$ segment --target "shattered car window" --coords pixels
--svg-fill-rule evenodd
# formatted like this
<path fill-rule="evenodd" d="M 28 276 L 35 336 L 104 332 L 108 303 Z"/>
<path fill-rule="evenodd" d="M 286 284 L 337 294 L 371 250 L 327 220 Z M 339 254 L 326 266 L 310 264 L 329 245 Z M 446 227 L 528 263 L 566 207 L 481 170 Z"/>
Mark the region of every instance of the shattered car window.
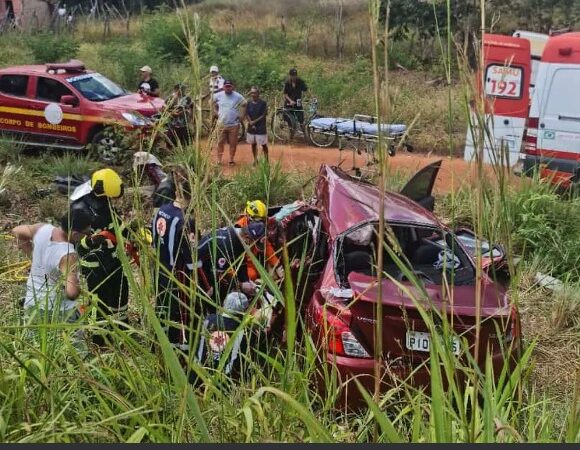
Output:
<path fill-rule="evenodd" d="M 452 235 L 439 230 L 425 227 L 393 225 L 387 232 L 384 240 L 383 257 L 383 271 L 392 277 L 401 280 L 406 272 L 401 269 L 401 264 L 421 277 L 426 283 L 440 285 L 446 278 L 449 283 L 461 285 L 474 283 L 475 273 L 473 266 Z M 336 268 L 338 280 L 344 285 L 350 273 L 355 272 L 370 276 L 377 276 L 377 270 L 378 252 L 376 248 L 378 240 L 378 224 L 374 223 L 365 225 L 346 234 L 338 244 L 336 256 Z M 369 240 L 369 236 L 372 229 L 372 236 Z"/>

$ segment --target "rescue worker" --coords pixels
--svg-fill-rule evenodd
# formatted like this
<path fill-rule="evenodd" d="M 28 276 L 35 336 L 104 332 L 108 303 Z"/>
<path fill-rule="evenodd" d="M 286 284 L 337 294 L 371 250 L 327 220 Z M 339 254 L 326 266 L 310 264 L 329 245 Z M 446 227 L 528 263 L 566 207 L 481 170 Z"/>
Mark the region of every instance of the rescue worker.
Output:
<path fill-rule="evenodd" d="M 280 264 L 280 260 L 276 253 L 276 251 L 270 240 L 266 236 L 251 247 L 253 253 L 263 265 L 265 267 L 275 270 L 278 278 L 282 278 L 284 273 L 283 267 Z M 236 221 L 235 226 L 241 228 L 248 226 L 249 223 L 257 221 L 267 224 L 268 222 L 267 212 L 268 212 L 266 205 L 260 200 L 248 201 L 243 215 Z M 250 281 L 256 281 L 260 276 L 252 258 L 246 254 L 246 261 L 248 274 Z"/>
<path fill-rule="evenodd" d="M 224 227 L 211 232 L 201 238 L 198 248 L 198 266 L 202 269 L 209 284 L 214 289 L 216 302 L 221 305 L 223 300 L 229 292 L 240 291 L 247 295 L 252 296 L 256 294 L 257 288 L 256 284 L 249 279 L 246 256 L 246 248 L 244 244 L 250 248 L 265 235 L 265 225 L 259 221 L 249 222 L 247 227 Z"/>
<path fill-rule="evenodd" d="M 96 319 L 100 321 L 115 317 L 119 321 L 127 322 L 128 296 L 128 281 L 123 271 L 122 265 L 118 255 L 117 237 L 114 230 L 114 221 L 120 222 L 110 202 L 123 196 L 124 185 L 120 177 L 114 170 L 107 168 L 93 172 L 90 180 L 76 188 L 71 197 L 70 214 L 73 218 L 78 215 L 85 215 L 89 216 L 91 234 L 82 238 L 77 246 L 77 252 L 80 258 L 81 273 L 85 276 L 88 289 L 96 301 Z M 105 346 L 106 340 L 102 333 L 94 333 L 92 339 L 97 346 Z M 81 233 L 83 230 L 72 229 Z"/>
<path fill-rule="evenodd" d="M 154 276 L 156 281 L 156 313 L 167 331 L 168 339 L 173 346 L 185 352 L 189 351 L 190 333 L 196 329 L 195 321 L 201 319 L 203 313 L 200 303 L 189 297 L 189 293 L 178 285 L 190 286 L 193 279 L 194 265 L 192 259 L 192 244 L 195 239 L 194 235 L 195 225 L 192 218 L 187 219 L 186 210 L 191 198 L 189 183 L 183 176 L 174 172 L 171 177 L 162 183 L 160 195 L 173 196 L 173 201 L 164 200 L 155 215 L 152 226 L 153 245 L 156 251 L 159 264 L 156 264 Z M 202 287 L 208 288 L 207 284 L 203 282 Z"/>
<path fill-rule="evenodd" d="M 262 328 L 259 324 L 263 321 L 261 309 L 250 308 L 250 302 L 247 296 L 240 292 L 231 292 L 225 297 L 223 311 L 209 314 L 205 317 L 197 351 L 195 357 L 198 362 L 205 367 L 213 370 L 217 369 L 223 356 L 225 350 L 230 340 L 234 338 L 227 360 L 223 366 L 222 372 L 225 376 L 236 379 L 243 375 L 245 365 L 242 360 L 251 357 L 252 350 L 258 350 Z"/>

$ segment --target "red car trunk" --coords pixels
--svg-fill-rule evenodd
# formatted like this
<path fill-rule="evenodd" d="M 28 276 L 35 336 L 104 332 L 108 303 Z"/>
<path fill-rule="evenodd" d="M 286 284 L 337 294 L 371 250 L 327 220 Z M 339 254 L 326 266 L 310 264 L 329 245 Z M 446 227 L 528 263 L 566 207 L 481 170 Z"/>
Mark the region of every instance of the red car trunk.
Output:
<path fill-rule="evenodd" d="M 417 307 L 417 303 L 413 300 L 401 289 L 390 280 L 383 280 L 382 302 L 383 306 L 383 356 L 388 359 L 395 359 L 401 357 L 414 363 L 427 358 L 429 354 L 428 342 L 429 336 L 424 336 L 414 349 L 409 349 L 409 339 L 408 332 L 428 333 L 429 331 Z M 462 339 L 466 339 L 472 354 L 474 353 L 475 338 L 476 306 L 468 301 L 473 299 L 474 286 L 455 286 L 447 296 L 454 304 L 442 305 L 441 286 L 427 287 L 428 301 L 423 300 L 421 306 L 428 312 L 432 309 L 441 312 L 446 311 L 449 322 L 453 327 L 454 332 Z M 366 348 L 369 354 L 373 355 L 375 350 L 374 346 L 376 307 L 378 288 L 372 278 L 364 275 L 353 273 L 349 277 L 349 282 L 354 294 L 355 300 L 350 307 L 352 317 L 350 327 L 352 331 Z M 485 355 L 488 344 L 492 346 L 493 353 L 501 351 L 498 333 L 504 336 L 510 317 L 510 309 L 504 292 L 493 285 L 482 281 L 481 313 L 484 318 L 481 324 L 479 355 Z M 416 290 L 410 283 L 403 283 L 412 292 Z M 441 321 L 436 314 L 432 314 L 436 323 Z M 421 298 L 423 294 L 417 293 L 416 298 Z M 453 349 L 460 351 L 461 345 Z"/>

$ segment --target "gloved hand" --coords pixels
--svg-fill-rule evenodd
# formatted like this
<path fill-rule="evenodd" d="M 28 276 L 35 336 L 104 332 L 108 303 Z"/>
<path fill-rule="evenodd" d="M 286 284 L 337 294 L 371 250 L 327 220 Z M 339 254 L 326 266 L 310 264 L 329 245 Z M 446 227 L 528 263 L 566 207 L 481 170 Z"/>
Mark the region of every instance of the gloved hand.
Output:
<path fill-rule="evenodd" d="M 241 284 L 241 289 L 244 294 L 252 296 L 256 294 L 257 290 L 257 286 L 254 282 L 250 281 Z"/>
<path fill-rule="evenodd" d="M 100 234 L 94 234 L 96 235 L 89 236 L 85 238 L 85 242 L 88 247 L 91 248 L 98 248 L 105 244 L 107 239 L 102 235 Z"/>

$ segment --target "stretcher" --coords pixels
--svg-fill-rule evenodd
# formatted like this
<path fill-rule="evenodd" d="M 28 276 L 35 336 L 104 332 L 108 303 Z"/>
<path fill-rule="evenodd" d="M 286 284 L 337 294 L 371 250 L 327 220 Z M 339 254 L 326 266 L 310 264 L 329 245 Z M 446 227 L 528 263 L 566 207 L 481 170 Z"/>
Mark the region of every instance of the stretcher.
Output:
<path fill-rule="evenodd" d="M 371 123 L 361 120 L 357 120 L 356 117 L 352 119 L 340 118 L 330 118 L 324 117 L 311 120 L 310 126 L 317 131 L 324 132 L 336 133 L 340 136 L 361 137 L 365 137 L 369 139 L 373 138 L 378 139 L 379 133 L 382 133 L 390 137 L 398 137 L 405 134 L 407 127 L 403 124 L 385 124 Z"/>
<path fill-rule="evenodd" d="M 390 156 L 394 156 L 396 148 L 403 148 L 409 152 L 413 151 L 412 145 L 407 142 L 407 126 L 403 124 L 395 124 L 379 123 L 376 117 L 364 115 L 356 115 L 352 118 L 317 117 L 311 120 L 308 126 L 310 141 L 318 147 L 329 147 L 334 144 L 338 143 L 339 150 L 353 150 L 353 169 L 357 169 L 354 165 L 355 153 L 367 155 L 367 166 L 376 163 L 375 151 L 380 141 L 383 141 Z"/>

